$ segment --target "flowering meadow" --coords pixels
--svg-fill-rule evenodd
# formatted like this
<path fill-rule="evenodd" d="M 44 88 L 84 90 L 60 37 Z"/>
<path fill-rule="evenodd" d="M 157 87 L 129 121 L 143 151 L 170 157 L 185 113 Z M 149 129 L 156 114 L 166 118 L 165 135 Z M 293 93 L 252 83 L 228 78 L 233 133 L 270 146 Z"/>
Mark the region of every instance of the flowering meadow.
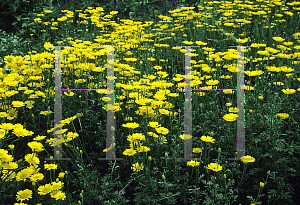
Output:
<path fill-rule="evenodd" d="M 31 23 L 36 37 L 43 45 L 39 51 L 31 50 L 24 56 L 6 55 L 1 65 L 0 80 L 1 105 L 0 116 L 0 194 L 1 204 L 27 205 L 114 204 L 185 204 L 242 205 L 261 204 L 265 205 L 300 204 L 298 185 L 300 181 L 300 143 L 298 137 L 300 133 L 300 61 L 299 2 L 259 0 L 233 1 L 203 1 L 195 13 L 195 7 L 180 7 L 169 11 L 167 16 L 160 15 L 156 24 L 151 21 L 142 22 L 118 18 L 118 11 L 105 12 L 102 7 L 89 7 L 84 10 L 63 10 L 63 15 L 57 19 L 49 8 L 36 15 Z M 61 98 L 62 120 L 60 126 L 54 125 L 55 105 L 58 101 L 55 89 L 56 48 L 61 45 Z M 186 80 L 190 78 L 192 113 L 192 136 L 185 133 Z M 244 119 L 245 155 L 235 160 L 237 152 L 237 119 Z M 237 76 L 239 71 L 237 46 L 244 46 L 244 85 L 237 88 Z M 114 144 L 106 144 L 108 110 L 114 110 Z M 114 106 L 107 103 L 112 100 L 108 96 L 108 64 L 113 65 L 114 73 Z M 244 94 L 243 107 L 244 116 L 238 116 L 237 89 L 242 89 Z M 185 141 L 192 143 L 192 159 L 177 160 L 185 157 Z M 63 160 L 54 160 L 55 147 L 61 145 Z M 106 46 L 113 46 L 113 60 L 109 60 Z M 106 154 L 114 149 L 115 159 L 106 159 Z M 186 63 L 190 63 L 192 70 L 190 74 L 185 73 Z M 185 61 L 187 52 L 191 54 L 190 62 Z"/>

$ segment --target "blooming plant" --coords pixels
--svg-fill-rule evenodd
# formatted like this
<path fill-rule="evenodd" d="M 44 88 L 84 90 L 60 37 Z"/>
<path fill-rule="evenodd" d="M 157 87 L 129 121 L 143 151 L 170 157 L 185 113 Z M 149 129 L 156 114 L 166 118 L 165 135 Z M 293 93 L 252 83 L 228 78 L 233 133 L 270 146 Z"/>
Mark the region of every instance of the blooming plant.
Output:
<path fill-rule="evenodd" d="M 258 0 L 257 1 L 211 2 L 200 1 L 198 8 L 182 6 L 157 17 L 157 22 L 149 21 L 142 22 L 118 18 L 118 11 L 107 11 L 101 7 L 88 6 L 72 10 L 62 9 L 62 16 L 56 16 L 49 8 L 36 15 L 31 23 L 34 29 L 28 30 L 41 46 L 42 52 L 30 49 L 29 53 L 21 56 L 5 55 L 1 65 L 5 72 L 0 72 L 0 188 L 3 204 L 104 204 L 296 204 L 299 200 L 296 190 L 299 177 L 299 99 L 300 84 L 299 59 L 299 22 L 293 27 L 288 26 L 297 20 L 297 2 Z M 243 46 L 243 52 L 236 52 Z"/>

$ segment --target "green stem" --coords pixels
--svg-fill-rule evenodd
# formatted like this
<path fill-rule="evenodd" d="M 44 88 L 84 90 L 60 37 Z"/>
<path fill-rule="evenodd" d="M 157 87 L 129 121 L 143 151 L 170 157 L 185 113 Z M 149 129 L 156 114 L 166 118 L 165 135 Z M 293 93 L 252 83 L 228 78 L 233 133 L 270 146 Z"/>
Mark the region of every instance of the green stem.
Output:
<path fill-rule="evenodd" d="M 237 187 L 238 188 L 241 184 L 242 183 L 245 172 L 246 170 L 247 164 L 248 163 L 244 164 L 243 172 L 241 180 Z"/>

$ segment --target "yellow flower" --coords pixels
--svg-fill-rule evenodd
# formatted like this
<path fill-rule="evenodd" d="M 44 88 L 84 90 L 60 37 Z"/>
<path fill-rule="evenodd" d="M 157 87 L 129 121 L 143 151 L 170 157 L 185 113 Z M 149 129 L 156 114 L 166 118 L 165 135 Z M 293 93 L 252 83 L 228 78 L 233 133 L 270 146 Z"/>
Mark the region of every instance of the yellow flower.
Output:
<path fill-rule="evenodd" d="M 58 176 L 59 178 L 63 178 L 65 175 L 65 173 L 64 172 L 60 172 Z"/>
<path fill-rule="evenodd" d="M 277 42 L 281 42 L 285 40 L 286 39 L 284 39 L 280 37 L 273 37 L 273 39 Z"/>
<path fill-rule="evenodd" d="M 154 69 L 159 70 L 163 69 L 162 68 L 161 66 L 154 66 Z"/>
<path fill-rule="evenodd" d="M 7 113 L 8 114 L 7 119 L 10 120 L 11 120 L 17 117 L 17 112 L 15 108 L 12 108 L 8 110 Z"/>
<path fill-rule="evenodd" d="M 196 41 L 195 43 L 198 45 L 206 45 L 208 44 L 201 41 Z"/>
<path fill-rule="evenodd" d="M 192 138 L 192 135 L 182 134 L 184 135 L 180 135 L 179 137 L 184 140 L 187 140 Z"/>
<path fill-rule="evenodd" d="M 121 126 L 129 128 L 134 129 L 140 126 L 138 125 L 140 124 L 133 122 L 135 123 L 130 123 L 124 124 Z"/>
<path fill-rule="evenodd" d="M 55 164 L 44 164 L 44 168 L 48 170 L 54 169 L 55 171 L 57 169 L 57 165 Z"/>
<path fill-rule="evenodd" d="M 232 106 L 230 109 L 229 107 L 229 112 L 238 112 L 238 111 L 237 107 L 233 108 Z"/>
<path fill-rule="evenodd" d="M 226 106 L 231 106 L 233 104 L 229 102 L 230 103 L 226 103 Z"/>
<path fill-rule="evenodd" d="M 43 147 L 43 145 L 41 143 L 34 141 L 32 142 L 27 143 L 27 145 L 32 149 L 33 153 L 34 151 L 39 152 L 44 150 Z"/>
<path fill-rule="evenodd" d="M 24 189 L 26 190 L 22 190 L 18 192 L 17 193 L 17 201 L 19 201 L 23 202 L 25 200 L 29 200 L 29 198 L 32 198 L 32 191 L 28 189 Z"/>
<path fill-rule="evenodd" d="M 193 153 L 199 153 L 203 151 L 199 148 L 193 148 L 193 152 L 192 150 Z"/>
<path fill-rule="evenodd" d="M 60 190 L 54 190 L 52 191 L 51 191 L 50 195 L 51 197 L 56 199 L 57 200 L 62 199 L 60 200 L 65 200 L 66 196 L 65 193 L 64 193 Z"/>
<path fill-rule="evenodd" d="M 202 135 L 201 140 L 205 142 L 216 143 L 214 141 L 216 140 L 209 136 L 203 136 Z"/>
<path fill-rule="evenodd" d="M 223 116 L 223 119 L 227 121 L 236 121 L 236 120 L 238 116 L 237 114 L 229 113 L 231 114 L 227 114 Z"/>
<path fill-rule="evenodd" d="M 25 103 L 20 101 L 13 101 L 12 104 L 13 107 L 21 107 L 25 106 Z"/>
<path fill-rule="evenodd" d="M 27 154 L 25 157 L 25 161 L 29 163 L 30 164 L 34 164 L 35 165 L 40 163 L 39 158 L 35 156 L 37 155 L 34 153 L 32 154 Z"/>
<path fill-rule="evenodd" d="M 239 43 L 244 43 L 248 42 L 248 38 L 242 39 L 240 39 L 240 38 L 235 40 Z"/>
<path fill-rule="evenodd" d="M 220 82 L 217 80 L 210 80 L 205 83 L 208 85 L 216 85 Z"/>
<path fill-rule="evenodd" d="M 262 100 L 264 98 L 261 96 L 259 96 L 258 99 Z"/>
<path fill-rule="evenodd" d="M 151 58 L 147 58 L 147 60 L 151 61 L 155 61 L 155 58 L 149 57 Z"/>
<path fill-rule="evenodd" d="M 163 127 L 158 127 L 160 128 L 155 128 L 157 133 L 159 133 L 165 135 L 169 133 L 168 129 Z"/>
<path fill-rule="evenodd" d="M 245 156 L 242 156 L 241 158 L 242 162 L 247 163 L 251 162 L 255 162 L 255 158 L 254 158 L 249 155 Z"/>
<path fill-rule="evenodd" d="M 190 41 L 183 41 L 182 43 L 189 45 L 192 45 L 194 43 Z"/>
<path fill-rule="evenodd" d="M 63 182 L 59 181 L 57 182 L 52 182 L 52 190 L 58 190 L 62 188 L 64 184 Z"/>
<path fill-rule="evenodd" d="M 33 182 L 38 182 L 36 181 L 41 180 L 45 177 L 44 176 L 42 173 L 39 173 L 35 174 L 31 176 L 30 175 L 30 180 Z"/>
<path fill-rule="evenodd" d="M 136 154 L 136 150 L 132 149 L 126 149 L 123 153 L 123 155 L 132 156 Z"/>
<path fill-rule="evenodd" d="M 15 145 L 9 145 L 7 146 L 11 149 L 14 149 Z"/>
<path fill-rule="evenodd" d="M 201 163 L 196 161 L 192 160 L 187 162 L 187 166 L 191 166 L 194 167 L 199 165 Z"/>
<path fill-rule="evenodd" d="M 134 164 L 133 164 L 131 168 L 135 173 L 135 171 L 138 172 L 144 169 L 143 163 L 142 162 L 140 166 L 138 162 Z"/>
<path fill-rule="evenodd" d="M 289 114 L 285 113 L 278 113 L 275 115 L 282 118 L 280 119 L 285 119 L 289 117 Z"/>
<path fill-rule="evenodd" d="M 49 184 L 47 184 L 43 186 L 39 186 L 38 190 L 39 190 L 38 194 L 41 195 L 45 195 L 51 192 L 52 190 L 52 186 Z"/>
<path fill-rule="evenodd" d="M 282 92 L 284 92 L 286 94 L 292 94 L 296 92 L 296 90 L 295 89 L 291 89 L 287 88 L 288 89 L 283 89 Z"/>
<path fill-rule="evenodd" d="M 222 166 L 221 166 L 216 163 L 211 163 L 208 165 L 208 169 L 212 170 L 213 171 L 217 172 L 222 170 Z"/>
<path fill-rule="evenodd" d="M 35 171 L 33 167 L 28 167 L 18 172 L 16 176 L 16 180 L 19 181 L 23 181 L 25 182 L 27 178 L 28 178 L 33 174 L 34 174 Z"/>
<path fill-rule="evenodd" d="M 264 183 L 262 182 L 260 182 L 260 186 L 263 187 L 264 187 Z"/>
<path fill-rule="evenodd" d="M 157 123 L 159 122 L 149 122 L 149 124 L 147 126 L 154 128 L 160 127 L 161 125 Z"/>
<path fill-rule="evenodd" d="M 38 141 L 42 140 L 47 137 L 45 136 L 40 136 L 38 135 L 37 137 L 33 138 L 33 140 Z"/>

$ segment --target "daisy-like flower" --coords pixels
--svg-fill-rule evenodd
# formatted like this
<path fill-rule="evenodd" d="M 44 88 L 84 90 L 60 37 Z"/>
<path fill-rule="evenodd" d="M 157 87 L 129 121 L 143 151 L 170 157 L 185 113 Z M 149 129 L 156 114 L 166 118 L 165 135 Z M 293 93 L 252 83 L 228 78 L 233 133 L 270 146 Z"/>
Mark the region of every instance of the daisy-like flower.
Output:
<path fill-rule="evenodd" d="M 39 158 L 35 156 L 37 155 L 34 153 L 32 154 L 27 154 L 25 157 L 25 161 L 29 163 L 30 164 L 34 164 L 35 165 L 40 163 Z"/>
<path fill-rule="evenodd" d="M 52 13 L 52 11 L 50 10 L 46 10 L 43 12 L 48 13 Z"/>
<path fill-rule="evenodd" d="M 19 201 L 23 202 L 25 200 L 30 200 L 28 199 L 32 198 L 32 191 L 28 189 L 24 189 L 26 190 L 22 190 L 18 192 L 17 193 L 17 201 Z"/>
<path fill-rule="evenodd" d="M 8 120 L 11 120 L 17 117 L 17 113 L 18 113 L 16 109 L 14 108 L 12 108 L 8 110 L 7 113 L 8 116 L 7 117 Z"/>
<path fill-rule="evenodd" d="M 289 117 L 289 114 L 285 113 L 278 113 L 275 115 L 281 118 L 281 119 L 285 119 Z"/>
<path fill-rule="evenodd" d="M 211 163 L 208 165 L 208 169 L 213 170 L 211 171 L 217 172 L 222 170 L 222 166 L 217 164 L 218 163 Z"/>
<path fill-rule="evenodd" d="M 123 154 L 128 156 L 132 156 L 136 154 L 136 150 L 132 149 L 126 149 L 123 153 Z"/>
<path fill-rule="evenodd" d="M 32 174 L 34 175 L 30 176 L 30 180 L 33 182 L 37 182 L 39 179 L 39 181 L 43 179 L 44 177 L 45 176 L 41 173 L 36 173 L 38 174 Z"/>
<path fill-rule="evenodd" d="M 277 42 L 281 42 L 285 40 L 286 39 L 284 39 L 280 37 L 273 37 L 273 39 Z"/>
<path fill-rule="evenodd" d="M 55 169 L 56 170 L 57 169 L 57 165 L 55 164 L 44 164 L 44 168 L 48 170 Z"/>
<path fill-rule="evenodd" d="M 133 134 L 128 136 L 128 141 L 133 142 L 137 142 L 138 140 L 141 141 L 145 141 L 145 136 L 143 134 L 139 133 L 133 133 Z"/>
<path fill-rule="evenodd" d="M 242 156 L 241 159 L 243 163 L 246 163 L 255 162 L 255 158 L 254 158 L 249 155 L 245 156 Z"/>
<path fill-rule="evenodd" d="M 198 45 L 206 45 L 208 44 L 201 41 L 196 41 L 195 43 Z"/>
<path fill-rule="evenodd" d="M 65 200 L 66 196 L 65 193 L 64 193 L 60 190 L 54 190 L 56 191 L 52 191 L 50 194 L 51 197 L 54 198 L 56 199 L 54 200 L 60 200 L 58 199 Z"/>
<path fill-rule="evenodd" d="M 51 192 L 52 191 L 52 187 L 51 184 L 47 184 L 43 186 L 39 186 L 38 190 L 39 190 L 38 194 L 41 195 L 45 195 Z"/>
<path fill-rule="evenodd" d="M 25 129 L 21 128 L 15 128 L 13 132 L 13 134 L 14 134 L 19 137 L 29 136 L 33 134 L 33 132 L 31 132 Z"/>
<path fill-rule="evenodd" d="M 205 142 L 216 143 L 214 141 L 216 140 L 209 136 L 202 136 L 200 139 Z"/>
<path fill-rule="evenodd" d="M 38 135 L 37 137 L 33 138 L 33 140 L 38 141 L 42 140 L 47 137 L 45 136 L 40 136 Z"/>
<path fill-rule="evenodd" d="M 154 128 L 160 127 L 161 125 L 157 122 L 149 122 L 149 124 L 147 126 Z"/>
<path fill-rule="evenodd" d="M 3 123 L 0 125 L 0 129 L 8 130 L 12 130 L 14 127 L 14 125 L 10 123 Z"/>
<path fill-rule="evenodd" d="M 140 166 L 138 162 L 134 164 L 133 164 L 131 168 L 134 172 L 138 172 L 144 169 L 143 163 L 142 162 Z"/>
<path fill-rule="evenodd" d="M 203 151 L 199 148 L 193 148 L 193 152 L 192 150 L 193 153 L 199 153 Z"/>
<path fill-rule="evenodd" d="M 227 114 L 223 116 L 223 119 L 227 121 L 236 121 L 236 120 L 238 116 L 237 114 L 229 113 L 231 114 Z"/>
<path fill-rule="evenodd" d="M 25 106 L 25 103 L 20 101 L 13 101 L 12 104 L 13 107 L 21 107 Z"/>
<path fill-rule="evenodd" d="M 282 92 L 284 92 L 286 94 L 292 94 L 296 92 L 296 90 L 295 89 L 291 89 L 287 88 L 288 89 L 283 89 Z"/>
<path fill-rule="evenodd" d="M 180 135 L 179 137 L 184 140 L 187 140 L 192 138 L 192 135 L 182 134 L 184 135 Z"/>
<path fill-rule="evenodd" d="M 216 85 L 220 82 L 217 80 L 209 80 L 205 83 L 208 85 Z"/>
<path fill-rule="evenodd" d="M 248 42 L 248 38 L 242 39 L 239 38 L 235 40 L 239 43 L 244 43 Z"/>
<path fill-rule="evenodd" d="M 169 133 L 169 130 L 168 129 L 163 127 L 158 127 L 160 128 L 155 128 L 157 133 L 165 135 Z"/>
<path fill-rule="evenodd" d="M 183 41 L 182 43 L 186 44 L 187 45 L 192 45 L 194 43 L 191 41 Z"/>
<path fill-rule="evenodd" d="M 133 122 L 135 123 L 128 123 L 121 125 L 124 127 L 125 127 L 129 128 L 134 129 L 140 126 L 138 125 L 140 124 Z"/>
<path fill-rule="evenodd" d="M 64 172 L 60 172 L 58 176 L 58 177 L 62 179 L 63 177 L 64 179 L 65 173 Z"/>
<path fill-rule="evenodd" d="M 57 190 L 61 189 L 64 185 L 64 183 L 60 181 L 56 182 L 52 182 L 52 190 Z"/>
<path fill-rule="evenodd" d="M 32 150 L 34 153 L 35 151 L 38 152 L 45 150 L 43 149 L 43 145 L 39 142 L 34 141 L 32 142 L 27 143 L 27 144 Z"/>
<path fill-rule="evenodd" d="M 187 166 L 193 166 L 191 167 L 199 166 L 200 162 L 199 162 L 192 160 L 187 162 Z"/>
<path fill-rule="evenodd" d="M 30 178 L 32 174 L 36 173 L 35 172 L 35 169 L 33 167 L 29 167 L 27 168 L 26 168 L 18 172 L 16 176 L 16 180 L 19 181 L 23 181 L 25 182 L 27 178 Z"/>

